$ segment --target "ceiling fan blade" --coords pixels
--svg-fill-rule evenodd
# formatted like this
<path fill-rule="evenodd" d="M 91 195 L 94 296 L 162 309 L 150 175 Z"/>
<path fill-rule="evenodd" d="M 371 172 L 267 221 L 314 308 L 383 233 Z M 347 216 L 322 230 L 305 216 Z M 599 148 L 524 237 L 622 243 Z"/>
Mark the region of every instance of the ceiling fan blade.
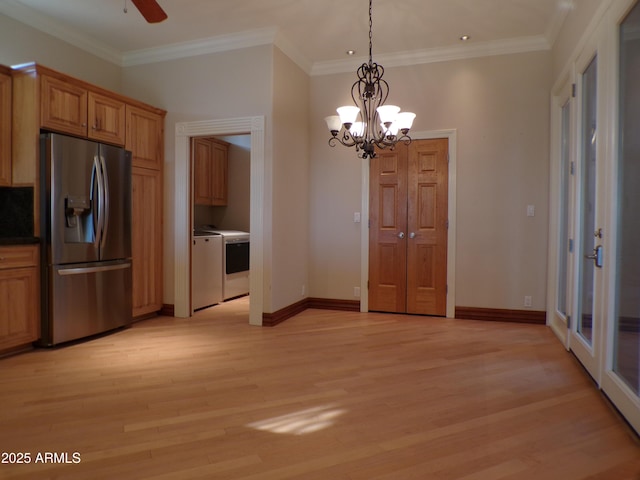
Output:
<path fill-rule="evenodd" d="M 131 0 L 143 16 L 147 21 L 149 23 L 157 23 L 161 22 L 167 18 L 167 15 L 157 2 L 156 0 Z"/>

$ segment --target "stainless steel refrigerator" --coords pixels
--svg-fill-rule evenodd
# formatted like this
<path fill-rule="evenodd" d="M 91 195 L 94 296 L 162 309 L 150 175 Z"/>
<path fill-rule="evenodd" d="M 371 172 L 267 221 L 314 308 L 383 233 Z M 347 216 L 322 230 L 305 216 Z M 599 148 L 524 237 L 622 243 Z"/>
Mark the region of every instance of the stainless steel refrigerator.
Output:
<path fill-rule="evenodd" d="M 59 134 L 45 133 L 40 135 L 41 158 L 41 211 L 42 259 L 42 326 L 41 345 L 49 346 L 109 331 L 130 324 L 132 315 L 131 230 L 131 201 L 132 195 L 131 154 L 122 148 Z"/>

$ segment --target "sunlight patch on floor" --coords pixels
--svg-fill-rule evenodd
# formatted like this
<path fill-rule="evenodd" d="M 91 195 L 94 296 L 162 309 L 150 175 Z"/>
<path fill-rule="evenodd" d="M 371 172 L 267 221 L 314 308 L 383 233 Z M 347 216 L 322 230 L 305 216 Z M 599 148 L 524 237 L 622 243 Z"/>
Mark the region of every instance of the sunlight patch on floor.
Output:
<path fill-rule="evenodd" d="M 281 434 L 303 435 L 315 432 L 329 427 L 334 424 L 334 420 L 345 412 L 345 410 L 337 408 L 335 404 L 332 404 L 308 409 L 248 424 L 247 426 L 258 430 Z"/>

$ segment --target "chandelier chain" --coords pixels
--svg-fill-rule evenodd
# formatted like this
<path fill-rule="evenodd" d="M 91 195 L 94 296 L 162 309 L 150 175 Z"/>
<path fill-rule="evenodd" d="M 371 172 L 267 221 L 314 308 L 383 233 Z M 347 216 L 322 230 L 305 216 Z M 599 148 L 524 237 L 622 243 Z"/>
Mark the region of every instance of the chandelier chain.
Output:
<path fill-rule="evenodd" d="M 372 0 L 369 0 L 369 65 L 372 65 L 372 12 Z"/>

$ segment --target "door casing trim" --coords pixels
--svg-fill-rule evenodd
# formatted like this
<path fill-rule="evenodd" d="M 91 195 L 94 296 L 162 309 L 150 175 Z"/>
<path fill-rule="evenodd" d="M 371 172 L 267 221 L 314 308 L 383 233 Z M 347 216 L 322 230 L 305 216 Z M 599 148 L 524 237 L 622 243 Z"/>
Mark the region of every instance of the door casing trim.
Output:
<path fill-rule="evenodd" d="M 190 262 L 189 258 L 191 234 L 191 215 L 190 211 L 192 187 L 190 153 L 190 138 L 195 136 L 245 134 L 251 134 L 250 226 L 251 237 L 250 254 L 251 273 L 250 278 L 250 301 L 249 324 L 261 326 L 264 297 L 264 290 L 263 286 L 264 272 L 263 266 L 264 198 L 267 187 L 265 172 L 269 167 L 265 145 L 265 116 L 260 116 L 217 119 L 175 123 L 175 164 L 174 169 L 175 195 L 174 218 L 174 276 L 175 316 L 185 318 L 190 317 Z"/>

